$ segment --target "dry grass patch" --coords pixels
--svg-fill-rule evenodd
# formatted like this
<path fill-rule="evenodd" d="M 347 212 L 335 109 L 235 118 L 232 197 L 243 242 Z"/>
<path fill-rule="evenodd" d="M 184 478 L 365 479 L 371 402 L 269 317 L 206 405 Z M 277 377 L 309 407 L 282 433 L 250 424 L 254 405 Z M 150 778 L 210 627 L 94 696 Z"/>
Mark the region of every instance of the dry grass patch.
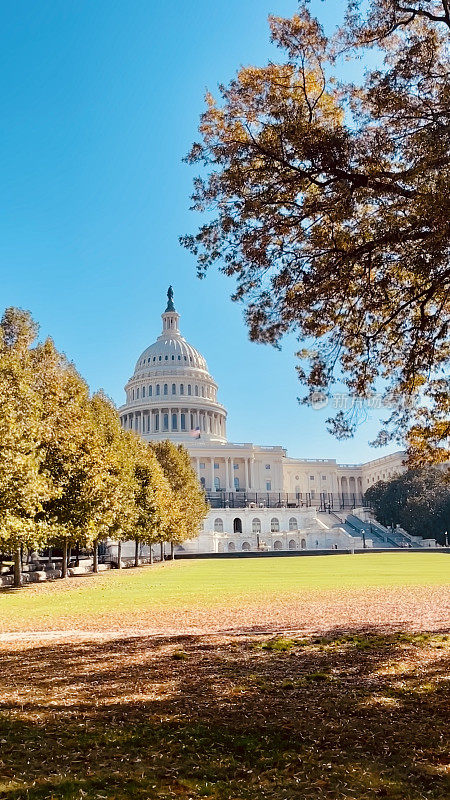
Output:
<path fill-rule="evenodd" d="M 222 800 L 257 798 L 316 800 L 395 798 L 399 800 L 447 800 L 450 790 L 448 779 L 448 732 L 450 637 L 447 632 L 391 632 L 377 627 L 363 630 L 332 630 L 320 635 L 139 637 L 104 641 L 11 644 L 2 647 L 0 740 L 1 744 L 0 797 L 10 800 L 52 800 L 148 798 L 216 798 Z"/>

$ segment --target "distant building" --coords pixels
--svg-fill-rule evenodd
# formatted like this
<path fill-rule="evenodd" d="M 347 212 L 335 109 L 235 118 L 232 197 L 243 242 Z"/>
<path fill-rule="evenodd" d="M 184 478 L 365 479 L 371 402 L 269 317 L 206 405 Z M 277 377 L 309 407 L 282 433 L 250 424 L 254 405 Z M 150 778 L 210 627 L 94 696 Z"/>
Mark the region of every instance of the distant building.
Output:
<path fill-rule="evenodd" d="M 139 357 L 133 374 L 125 386 L 126 402 L 119 410 L 122 427 L 136 431 L 147 441 L 167 439 L 184 444 L 190 453 L 192 464 L 207 495 L 212 509 L 205 522 L 204 531 L 197 540 L 187 545 L 186 549 L 207 551 L 234 549 L 302 549 L 358 546 L 354 537 L 345 532 L 329 514 L 333 512 L 343 515 L 363 505 L 363 493 L 376 481 L 390 478 L 403 470 L 404 453 L 400 452 L 362 464 L 338 464 L 335 459 L 300 459 L 288 457 L 286 449 L 281 446 L 263 446 L 250 443 L 232 443 L 227 440 L 226 427 L 227 411 L 217 398 L 218 386 L 209 372 L 205 359 L 180 333 L 179 316 L 173 304 L 173 290 L 169 287 L 167 307 L 162 315 L 163 326 L 161 334 Z M 326 519 L 334 523 L 328 528 Z"/>

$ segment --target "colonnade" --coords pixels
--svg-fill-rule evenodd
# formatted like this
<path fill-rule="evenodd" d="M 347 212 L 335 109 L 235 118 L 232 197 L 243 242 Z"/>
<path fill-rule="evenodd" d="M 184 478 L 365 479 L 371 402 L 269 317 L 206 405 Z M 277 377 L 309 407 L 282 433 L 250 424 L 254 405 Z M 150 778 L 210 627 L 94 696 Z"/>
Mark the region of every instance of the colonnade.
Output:
<path fill-rule="evenodd" d="M 129 412 L 121 416 L 122 427 L 134 430 L 142 434 L 151 433 L 176 432 L 189 432 L 198 428 L 202 432 L 225 437 L 225 420 L 223 416 L 217 413 L 206 410 L 197 409 L 193 410 L 177 407 L 168 406 L 160 408 Z"/>
<path fill-rule="evenodd" d="M 236 487 L 235 480 L 235 467 L 237 463 L 233 457 L 216 457 L 194 456 L 195 469 L 200 480 L 206 488 L 214 491 L 216 487 L 215 480 L 219 471 L 222 476 L 225 474 L 225 486 L 221 485 L 220 488 L 224 489 L 228 492 L 235 491 Z M 239 482 L 239 490 L 255 490 L 255 463 L 254 458 L 248 458 L 239 459 L 240 465 L 243 461 L 243 472 L 244 486 Z M 215 464 L 219 464 L 219 470 L 215 470 Z M 201 468 L 200 464 L 204 464 L 204 468 Z"/>

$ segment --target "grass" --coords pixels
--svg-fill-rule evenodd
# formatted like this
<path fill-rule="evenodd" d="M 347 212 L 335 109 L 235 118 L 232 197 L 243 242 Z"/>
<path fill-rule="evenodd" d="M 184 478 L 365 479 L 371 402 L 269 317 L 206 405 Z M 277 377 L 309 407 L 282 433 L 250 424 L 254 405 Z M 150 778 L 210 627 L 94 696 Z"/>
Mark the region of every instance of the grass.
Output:
<path fill-rule="evenodd" d="M 450 636 L 442 633 L 385 633 L 375 630 L 290 640 L 288 649 L 270 646 L 272 639 L 249 637 L 179 637 L 174 639 L 139 637 L 103 642 L 45 644 L 5 649 L 0 674 L 0 797 L 4 800 L 168 800 L 175 797 L 181 800 L 353 800 L 447 800 L 450 794 L 448 740 Z"/>
<path fill-rule="evenodd" d="M 76 578 L 47 585 L 31 586 L 18 591 L 0 592 L 0 627 L 4 630 L 19 630 L 23 626 L 37 629 L 58 624 L 89 625 L 101 616 L 117 622 L 131 614 L 137 619 L 144 620 L 146 615 L 160 616 L 169 610 L 186 614 L 195 609 L 242 608 L 247 605 L 256 606 L 273 602 L 297 602 L 300 597 L 316 597 L 325 592 L 351 593 L 360 590 L 388 589 L 392 587 L 443 586 L 450 583 L 450 558 L 442 553 L 406 553 L 397 552 L 365 555 L 347 555 L 315 557 L 263 558 L 259 559 L 179 561 L 135 570 L 113 571 L 95 576 Z"/>
<path fill-rule="evenodd" d="M 0 593 L 0 620 L 4 629 L 21 633 L 0 642 L 0 800 L 244 800 L 446 800 L 450 796 L 448 742 L 450 633 L 440 621 L 448 615 L 449 558 L 443 553 L 396 553 L 331 557 L 188 561 L 67 580 Z M 188 628 L 186 621 L 217 631 L 212 635 L 167 635 Z M 88 631 L 80 640 L 70 632 L 78 626 Z M 27 632 L 48 628 L 53 634 L 30 636 Z M 137 632 L 146 625 L 153 635 Z M 165 635 L 153 633 L 157 623 Z"/>

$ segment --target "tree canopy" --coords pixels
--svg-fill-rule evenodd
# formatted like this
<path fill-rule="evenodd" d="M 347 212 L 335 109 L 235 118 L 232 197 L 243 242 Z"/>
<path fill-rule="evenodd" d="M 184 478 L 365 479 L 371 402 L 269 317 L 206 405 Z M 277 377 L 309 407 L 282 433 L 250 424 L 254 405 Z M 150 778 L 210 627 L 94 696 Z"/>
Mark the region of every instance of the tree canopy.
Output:
<path fill-rule="evenodd" d="M 410 470 L 388 481 L 382 481 L 369 488 L 365 494 L 365 500 L 373 508 L 376 518 L 384 525 L 399 525 L 412 534 L 426 538 L 436 538 L 440 544 L 445 544 L 445 533 L 450 534 L 450 489 L 445 475 L 441 469 L 429 467 L 428 468 Z"/>
<path fill-rule="evenodd" d="M 381 391 L 393 409 L 376 443 L 381 444 L 394 437 L 408 443 L 410 458 L 419 462 L 445 461 L 449 456 L 449 386 L 450 96 L 449 56 L 450 10 L 449 0 L 372 0 L 367 4 L 350 0 L 344 25 L 329 38 L 304 2 L 292 18 L 269 17 L 272 41 L 284 52 L 280 62 L 242 68 L 228 86 L 220 86 L 219 99 L 208 93 L 200 127 L 201 140 L 194 144 L 186 161 L 202 168 L 194 183 L 193 208 L 208 217 L 197 233 L 181 239 L 196 257 L 200 277 L 213 265 L 237 281 L 233 299 L 243 301 L 251 340 L 278 344 L 285 332 L 296 332 L 301 345 L 297 370 L 308 403 L 319 393 L 330 394 L 338 381 L 352 398 L 367 399 Z M 380 66 L 368 71 L 358 84 L 340 81 L 343 59 L 360 58 L 372 49 Z M 327 423 L 340 438 L 353 434 L 358 419 L 341 411 Z"/>
<path fill-rule="evenodd" d="M 0 322 L 0 546 L 3 552 L 15 554 L 16 580 L 20 579 L 20 553 L 23 548 L 60 547 L 63 551 L 63 576 L 67 571 L 67 551 L 75 542 L 90 549 L 102 539 L 134 539 L 137 543 L 178 542 L 195 535 L 208 507 L 186 451 L 164 442 L 159 451 L 153 449 L 134 432 L 122 430 L 115 406 L 102 392 L 90 395 L 88 387 L 74 367 L 56 348 L 51 339 L 36 344 L 37 328 L 29 313 L 9 307 Z"/>

